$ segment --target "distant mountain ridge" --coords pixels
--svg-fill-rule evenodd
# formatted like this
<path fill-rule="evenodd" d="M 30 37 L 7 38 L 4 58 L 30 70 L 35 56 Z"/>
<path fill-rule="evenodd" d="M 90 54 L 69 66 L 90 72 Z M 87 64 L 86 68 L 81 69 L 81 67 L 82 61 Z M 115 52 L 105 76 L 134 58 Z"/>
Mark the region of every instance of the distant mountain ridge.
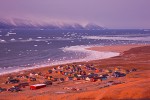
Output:
<path fill-rule="evenodd" d="M 29 21 L 31 20 L 18 19 L 8 20 L 4 19 L 0 19 L 0 28 L 3 29 L 18 28 L 32 28 L 47 29 L 79 29 L 94 30 L 101 30 L 105 29 L 105 28 L 95 24 L 88 24 L 84 26 L 80 24 L 76 23 L 69 24 L 67 23 L 55 24 L 57 23 L 43 23 L 45 24 L 41 23 L 43 24 L 37 22 Z"/>

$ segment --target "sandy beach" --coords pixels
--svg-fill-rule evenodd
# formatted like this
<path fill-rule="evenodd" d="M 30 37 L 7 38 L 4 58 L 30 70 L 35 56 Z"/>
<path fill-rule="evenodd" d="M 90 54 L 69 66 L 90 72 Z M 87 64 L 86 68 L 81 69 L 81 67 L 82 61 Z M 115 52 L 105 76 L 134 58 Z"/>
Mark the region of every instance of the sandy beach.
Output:
<path fill-rule="evenodd" d="M 61 66 L 74 65 L 81 65 L 81 67 L 87 65 L 91 65 L 95 66 L 93 67 L 99 69 L 105 69 L 114 70 L 114 68 L 118 68 L 122 70 L 131 70 L 135 67 L 136 71 L 132 71 L 124 77 L 115 78 L 113 77 L 103 81 L 98 80 L 94 82 L 82 80 L 71 81 L 57 82 L 53 82 L 53 85 L 40 89 L 36 90 L 30 90 L 30 87 L 28 86 L 22 89 L 23 90 L 19 92 L 15 92 L 5 91 L 0 93 L 0 100 L 106 100 L 127 99 L 141 99 L 145 100 L 150 99 L 150 84 L 149 86 L 150 80 L 150 45 L 145 45 L 139 44 L 141 45 L 127 45 L 113 46 L 97 47 L 87 48 L 88 50 L 92 50 L 104 52 L 105 51 L 118 52 L 121 54 L 118 56 L 106 59 L 97 60 L 85 62 L 78 62 L 69 64 L 65 64 Z M 51 68 L 56 68 L 59 66 L 46 66 L 48 67 L 34 69 L 20 72 L 3 75 L 0 76 L 1 80 L 0 81 L 0 87 L 9 88 L 16 84 L 4 84 L 7 79 L 7 77 L 11 77 L 10 76 L 14 77 L 18 75 L 28 75 L 33 72 L 37 73 L 40 72 L 44 74 L 44 75 L 48 74 L 48 70 L 53 69 Z M 29 81 L 30 85 L 41 83 L 46 80 L 39 76 L 35 82 L 30 82 Z M 67 77 L 59 73 L 52 73 L 50 75 L 56 78 L 65 78 Z M 109 81 L 112 81 L 117 82 L 115 85 L 105 86 Z M 28 82 L 28 80 L 26 79 L 21 79 L 20 78 L 21 82 Z M 75 88 L 75 90 L 69 89 L 67 88 Z M 88 73 L 93 71 L 86 71 Z M 79 91 L 76 90 L 79 89 Z"/>
<path fill-rule="evenodd" d="M 120 45 L 106 46 L 100 46 L 102 47 L 98 46 L 93 47 L 89 48 L 86 49 L 90 50 L 99 51 L 114 52 L 123 53 L 123 52 L 128 50 L 132 48 L 143 46 L 143 44 L 140 44 L 136 45 L 138 44 L 134 44 L 132 45 Z"/>

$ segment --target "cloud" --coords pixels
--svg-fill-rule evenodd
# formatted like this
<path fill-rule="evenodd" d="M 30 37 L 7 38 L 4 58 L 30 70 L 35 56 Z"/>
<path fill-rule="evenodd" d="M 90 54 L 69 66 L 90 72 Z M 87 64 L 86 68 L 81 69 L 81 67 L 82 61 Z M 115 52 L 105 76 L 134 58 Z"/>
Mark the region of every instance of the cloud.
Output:
<path fill-rule="evenodd" d="M 41 21 L 45 20 L 46 21 L 57 21 L 61 22 L 65 21 L 72 22 L 78 22 L 85 23 L 90 22 L 94 23 L 111 28 L 150 28 L 150 15 L 149 11 L 150 7 L 150 1 L 148 0 L 97 0 L 43 0 L 45 1 L 39 0 L 0 0 L 0 10 L 1 14 L 0 17 L 21 18 L 36 20 Z"/>

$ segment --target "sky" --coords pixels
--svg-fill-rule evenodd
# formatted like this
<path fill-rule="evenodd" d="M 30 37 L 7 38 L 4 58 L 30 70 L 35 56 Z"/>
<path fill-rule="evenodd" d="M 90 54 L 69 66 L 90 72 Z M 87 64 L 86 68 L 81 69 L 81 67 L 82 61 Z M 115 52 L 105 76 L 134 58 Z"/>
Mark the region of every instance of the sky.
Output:
<path fill-rule="evenodd" d="M 16 18 L 27 19 L 36 21 L 41 22 L 68 22 L 72 23 L 76 22 L 81 24 L 92 23 L 93 23 L 109 28 L 150 28 L 150 0 L 0 0 L 0 18 Z"/>

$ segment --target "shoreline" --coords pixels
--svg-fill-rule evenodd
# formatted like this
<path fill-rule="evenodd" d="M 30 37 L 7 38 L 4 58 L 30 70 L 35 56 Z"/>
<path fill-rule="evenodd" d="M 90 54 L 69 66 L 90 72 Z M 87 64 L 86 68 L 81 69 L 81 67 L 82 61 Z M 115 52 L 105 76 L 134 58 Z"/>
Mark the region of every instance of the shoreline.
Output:
<path fill-rule="evenodd" d="M 71 50 L 71 51 L 86 52 L 88 53 L 86 54 L 90 54 L 85 58 L 81 59 L 78 59 L 67 61 L 64 63 L 62 60 L 61 62 L 57 64 L 56 62 L 56 64 L 54 63 L 50 65 L 46 64 L 44 65 L 40 65 L 33 67 L 31 67 L 19 69 L 14 70 L 2 73 L 0 73 L 0 76 L 11 74 L 16 74 L 21 72 L 33 70 L 47 68 L 51 67 L 52 68 L 56 66 L 64 65 L 68 64 L 77 63 L 89 62 L 97 60 L 101 60 L 110 59 L 108 58 L 119 56 L 123 54 L 123 52 L 127 51 L 133 48 L 138 47 L 145 46 L 149 46 L 149 44 L 129 44 L 125 45 L 117 45 L 111 46 L 113 45 L 109 46 L 81 46 L 81 50 L 79 49 L 76 50 L 76 47 L 78 46 L 73 46 L 73 50 L 71 46 Z M 99 53 L 101 58 L 99 58 L 99 54 L 98 56 Z M 70 48 L 67 48 L 69 52 L 69 50 Z M 108 56 L 105 55 L 107 53 Z M 100 54 L 103 53 L 104 55 Z M 95 58 L 92 57 L 95 56 Z M 39 66 L 40 66 L 41 67 L 37 67 Z M 80 47 L 79 45 L 78 47 Z M 112 56 L 109 56 L 110 55 Z M 89 59 L 86 59 L 87 58 Z"/>
<path fill-rule="evenodd" d="M 8 71 L 7 69 L 3 69 L 3 70 L 7 70 L 7 72 L 0 73 L 0 75 L 10 74 L 12 73 L 16 73 L 24 71 L 32 70 L 36 69 L 43 68 L 51 66 L 53 66 L 51 67 L 61 65 L 74 63 L 85 62 L 96 60 L 102 59 L 106 59 L 112 57 L 117 56 L 120 54 L 116 52 L 112 52 L 106 51 L 108 52 L 104 51 L 105 52 L 101 51 L 101 52 L 93 50 L 89 50 L 86 48 L 91 48 L 95 46 L 70 46 L 72 47 L 64 48 L 63 51 L 67 52 L 65 51 L 78 52 L 85 53 L 86 55 L 87 56 L 79 59 L 74 59 L 63 61 L 56 62 L 47 64 L 36 65 L 32 67 L 27 67 L 19 68 L 19 67 L 14 70 L 10 70 Z M 14 69 L 13 67 L 12 69 Z"/>
<path fill-rule="evenodd" d="M 25 71 L 28 71 L 36 69 L 46 68 L 50 66 L 52 67 L 66 64 L 77 63 L 88 62 L 96 60 L 108 59 L 112 57 L 118 56 L 123 54 L 123 52 L 128 50 L 132 48 L 143 46 L 149 45 L 147 44 L 128 44 L 130 45 L 126 44 L 128 45 L 122 45 L 106 46 L 84 46 L 82 47 L 81 45 L 81 50 L 79 49 L 76 50 L 76 46 L 73 46 L 73 50 L 71 46 L 71 51 L 70 49 L 70 48 L 67 48 L 68 52 L 70 50 L 70 51 L 86 52 L 88 52 L 86 53 L 91 55 L 87 56 L 86 58 L 81 59 L 66 61 L 65 64 L 63 61 L 57 64 L 58 63 L 54 64 L 56 63 L 49 65 L 47 64 L 35 66 L 36 67 L 31 67 L 19 69 L 14 70 L 2 73 L 0 73 L 0 77 L 1 75 L 5 75 L 10 74 L 17 73 Z M 104 54 L 102 58 L 99 58 L 98 53 L 100 54 L 101 53 L 109 53 L 113 55 L 111 56 L 105 57 L 106 55 Z M 90 58 L 94 56 L 95 55 L 96 57 L 97 55 L 97 57 L 93 59 L 88 59 L 90 60 L 86 59 L 87 58 Z M 93 53 L 94 55 L 92 55 Z M 115 54 L 112 54 L 113 53 Z"/>
<path fill-rule="evenodd" d="M 127 44 L 123 45 L 117 45 L 103 46 L 95 46 L 90 48 L 86 48 L 89 50 L 100 51 L 104 51 L 109 52 L 107 51 L 111 52 L 115 52 L 122 53 L 136 47 L 147 46 L 149 46 L 150 44 Z"/>

